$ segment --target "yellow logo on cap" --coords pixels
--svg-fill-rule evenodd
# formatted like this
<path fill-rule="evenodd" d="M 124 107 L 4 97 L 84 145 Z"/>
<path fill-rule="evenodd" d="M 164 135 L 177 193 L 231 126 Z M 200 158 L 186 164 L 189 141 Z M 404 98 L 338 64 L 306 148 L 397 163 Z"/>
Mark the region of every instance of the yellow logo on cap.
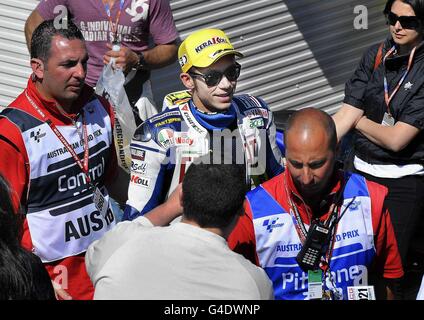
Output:
<path fill-rule="evenodd" d="M 212 45 L 223 43 L 228 43 L 228 41 L 226 39 L 218 37 L 213 37 L 213 38 L 208 40 L 205 42 L 204 42 L 199 46 L 195 48 L 196 53 L 200 53 L 203 49 Z"/>
<path fill-rule="evenodd" d="M 182 68 L 188 61 L 188 59 L 186 55 L 182 55 L 184 56 L 179 57 L 179 63 Z"/>

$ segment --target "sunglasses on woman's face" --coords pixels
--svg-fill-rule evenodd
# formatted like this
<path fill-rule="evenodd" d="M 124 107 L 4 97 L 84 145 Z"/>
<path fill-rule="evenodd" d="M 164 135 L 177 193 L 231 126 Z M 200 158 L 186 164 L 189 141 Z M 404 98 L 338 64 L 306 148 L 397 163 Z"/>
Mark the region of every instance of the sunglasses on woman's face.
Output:
<path fill-rule="evenodd" d="M 232 82 L 237 80 L 240 75 L 241 65 L 237 63 L 235 63 L 235 64 L 226 69 L 224 72 L 219 71 L 215 70 L 210 70 L 203 74 L 191 72 L 189 72 L 190 75 L 196 77 L 194 76 L 202 77 L 204 80 L 207 86 L 210 87 L 215 86 L 219 84 L 223 76 L 225 75 L 228 80 Z"/>
<path fill-rule="evenodd" d="M 388 23 L 393 26 L 395 25 L 398 20 L 403 28 L 406 29 L 418 29 L 420 25 L 420 20 L 415 16 L 398 16 L 392 12 L 389 12 L 387 16 Z"/>

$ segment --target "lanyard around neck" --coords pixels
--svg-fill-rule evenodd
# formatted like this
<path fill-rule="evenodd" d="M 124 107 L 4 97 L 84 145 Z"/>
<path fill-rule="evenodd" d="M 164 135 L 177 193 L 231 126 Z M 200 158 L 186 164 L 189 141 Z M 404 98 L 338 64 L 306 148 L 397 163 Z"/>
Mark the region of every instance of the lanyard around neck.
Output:
<path fill-rule="evenodd" d="M 400 88 L 400 87 L 408 74 L 412 66 L 415 53 L 417 47 L 414 47 L 411 52 L 409 58 L 408 62 L 407 69 L 402 76 L 395 88 L 390 96 L 389 95 L 388 81 L 387 80 L 386 73 L 384 70 L 384 95 L 387 108 L 387 112 L 390 116 L 391 115 L 389 107 L 389 105 L 391 101 Z M 388 57 L 397 49 L 394 45 L 386 54 L 383 59 L 383 64 L 385 67 L 385 62 Z"/>
<path fill-rule="evenodd" d="M 117 42 L 118 41 L 117 37 L 118 31 L 118 24 L 120 20 L 121 13 L 124 5 L 125 0 L 120 0 L 120 4 L 118 13 L 117 13 L 114 26 L 111 15 L 111 6 L 104 0 L 102 0 L 106 13 L 108 17 L 111 28 L 113 35 L 113 42 Z"/>
<path fill-rule="evenodd" d="M 331 235 L 330 236 L 330 241 L 324 258 L 321 259 L 320 268 L 325 272 L 328 270 L 334 247 L 337 230 L 338 221 L 340 220 L 341 216 L 339 217 L 340 212 L 340 208 L 337 203 L 339 198 L 336 196 L 337 201 L 332 205 L 330 216 L 326 219 L 326 224 L 329 223 L 331 227 L 330 228 Z M 302 220 L 298 209 L 296 205 L 292 199 L 291 192 L 289 190 L 285 174 L 283 179 L 290 208 L 290 213 L 297 232 L 303 246 L 304 245 L 308 232 Z M 339 192 L 343 193 L 343 187 Z"/>
<path fill-rule="evenodd" d="M 82 162 L 75 151 L 56 126 L 46 115 L 28 94 L 26 90 L 25 91 L 26 97 L 32 106 L 49 126 L 68 151 L 72 156 L 77 164 L 85 175 L 87 183 L 92 185 L 91 179 L 88 174 L 89 170 L 89 157 L 88 138 L 88 134 L 86 126 L 84 117 L 84 113 L 82 113 L 83 136 L 84 144 L 84 157 Z M 78 132 L 78 129 L 74 121 L 74 124 Z"/>
<path fill-rule="evenodd" d="M 286 180 L 286 175 L 284 175 L 283 180 L 287 197 L 290 208 L 290 214 L 291 216 L 297 232 L 302 243 L 304 243 L 306 239 L 308 231 L 307 231 L 305 226 L 300 216 L 299 210 L 298 210 L 297 206 L 292 198 L 292 192 L 289 190 L 287 181 Z M 312 219 L 310 216 L 311 221 L 312 223 Z"/>

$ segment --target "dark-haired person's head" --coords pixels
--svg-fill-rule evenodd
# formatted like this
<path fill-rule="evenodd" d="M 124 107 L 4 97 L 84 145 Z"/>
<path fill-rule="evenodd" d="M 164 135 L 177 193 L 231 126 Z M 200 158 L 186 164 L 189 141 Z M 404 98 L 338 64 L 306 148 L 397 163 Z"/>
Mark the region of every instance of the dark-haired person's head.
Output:
<path fill-rule="evenodd" d="M 190 166 L 184 178 L 182 187 L 183 191 L 183 219 L 194 222 L 202 228 L 215 228 L 224 229 L 236 223 L 238 217 L 242 214 L 244 198 L 247 191 L 245 175 L 245 166 L 237 164 L 212 164 L 198 163 Z"/>
<path fill-rule="evenodd" d="M 235 92 L 238 79 L 240 75 L 241 67 L 235 60 L 236 56 L 243 57 L 241 53 L 233 47 L 228 37 L 223 30 L 217 29 L 200 29 L 190 34 L 181 44 L 178 51 L 178 56 L 182 72 L 180 75 L 183 85 L 192 92 L 193 101 L 198 109 L 207 112 L 224 112 L 230 108 L 232 98 Z"/>
<path fill-rule="evenodd" d="M 401 51 L 400 53 L 403 54 L 402 49 L 406 52 L 410 51 L 414 47 L 418 45 L 423 40 L 424 20 L 424 0 L 388 0 L 386 3 L 383 13 L 385 14 L 391 35 L 394 42 L 400 47 Z"/>
<path fill-rule="evenodd" d="M 87 69 L 88 54 L 86 48 L 83 36 L 80 30 L 71 22 L 67 23 L 67 28 L 56 28 L 54 20 L 46 20 L 39 25 L 35 30 L 32 36 L 31 43 L 31 65 L 33 73 L 33 80 L 37 80 L 36 83 L 37 88 L 43 97 L 51 100 L 55 100 L 67 110 L 79 96 L 83 87 Z"/>
<path fill-rule="evenodd" d="M 65 39 L 72 40 L 77 39 L 83 41 L 85 40 L 81 32 L 78 28 L 73 22 L 69 22 L 66 24 L 66 28 L 62 27 L 57 28 L 54 20 L 45 20 L 35 29 L 32 35 L 31 41 L 30 54 L 31 58 L 37 58 L 42 60 L 47 61 L 50 55 L 52 40 L 55 36 L 59 36 Z"/>
<path fill-rule="evenodd" d="M 390 12 L 395 1 L 396 2 L 397 1 L 409 6 L 414 10 L 415 16 L 419 18 L 423 23 L 424 21 L 424 0 L 388 0 L 386 3 L 383 13 L 387 16 Z"/>
<path fill-rule="evenodd" d="M 23 249 L 20 245 L 22 222 L 21 215 L 14 211 L 10 194 L 11 190 L 6 180 L 0 174 L 0 300 L 25 300 L 54 299 L 54 292 L 48 275 L 39 258 L 30 252 Z"/>
<path fill-rule="evenodd" d="M 10 246 L 16 247 L 19 246 L 19 239 L 21 235 L 20 222 L 21 224 L 21 216 L 15 213 L 12 202 L 11 197 L 11 191 L 9 185 L 2 175 L 0 173 L 0 241 L 7 243 Z"/>

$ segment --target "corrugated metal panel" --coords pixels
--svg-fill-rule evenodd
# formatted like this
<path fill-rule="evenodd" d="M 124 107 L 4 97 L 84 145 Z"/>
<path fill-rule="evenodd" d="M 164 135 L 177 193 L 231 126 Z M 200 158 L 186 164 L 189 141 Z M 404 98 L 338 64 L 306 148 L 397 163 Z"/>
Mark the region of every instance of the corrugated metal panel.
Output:
<path fill-rule="evenodd" d="M 194 0 L 170 0 L 176 24 L 182 39 L 195 30 L 202 28 L 216 27 L 225 30 L 233 44 L 246 55 L 241 61 L 243 66 L 237 92 L 255 94 L 265 99 L 273 110 L 296 109 L 306 106 L 316 106 L 332 113 L 339 106 L 343 96 L 344 84 L 351 74 L 366 47 L 383 39 L 387 33 L 382 12 L 385 0 L 367 1 L 369 29 L 365 30 L 355 30 L 353 26 L 354 15 L 354 7 L 364 2 L 356 0 L 221 0 L 216 1 Z M 0 0 L 0 105 L 6 105 L 16 97 L 25 86 L 27 77 L 30 73 L 28 53 L 26 49 L 23 28 L 26 18 L 39 1 L 33 0 Z M 157 104 L 161 105 L 164 94 L 183 88 L 178 76 L 180 68 L 175 62 L 172 66 L 152 72 L 153 87 Z"/>
<path fill-rule="evenodd" d="M 241 61 L 243 68 L 237 92 L 249 93 L 260 96 L 266 100 L 273 110 L 296 109 L 307 106 L 314 106 L 332 112 L 339 107 L 343 97 L 344 83 L 349 78 L 366 47 L 385 38 L 387 32 L 382 12 L 385 1 L 365 1 L 368 12 L 368 30 L 355 30 L 353 26 L 355 5 L 364 5 L 364 1 L 346 0 L 259 0 L 255 1 L 233 0 L 207 1 L 194 0 L 170 0 L 176 24 L 182 39 L 194 30 L 201 28 L 217 27 L 225 30 L 233 43 L 245 56 Z M 153 82 L 158 104 L 163 95 L 168 92 L 182 88 L 176 75 L 179 71 L 179 66 L 175 64 L 170 67 L 154 72 Z"/>
<path fill-rule="evenodd" d="M 25 44 L 24 25 L 27 18 L 38 2 L 34 0 L 0 0 L 0 92 L 0 106 L 6 106 L 17 97 L 26 85 L 27 79 L 31 71 L 29 65 L 29 55 Z"/>

